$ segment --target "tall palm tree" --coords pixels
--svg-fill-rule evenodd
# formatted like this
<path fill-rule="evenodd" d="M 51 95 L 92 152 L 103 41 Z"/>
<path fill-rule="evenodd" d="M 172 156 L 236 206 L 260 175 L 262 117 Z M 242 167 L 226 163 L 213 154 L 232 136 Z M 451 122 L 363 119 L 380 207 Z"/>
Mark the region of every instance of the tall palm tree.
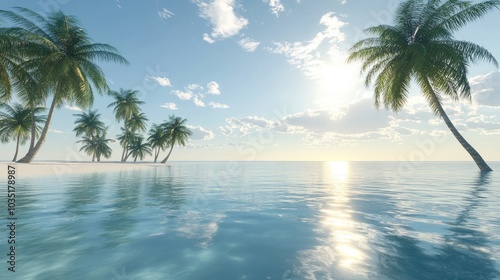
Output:
<path fill-rule="evenodd" d="M 82 140 L 76 141 L 83 144 L 79 151 L 85 151 L 88 155 L 92 155 L 96 157 L 99 163 L 102 155 L 106 158 L 110 158 L 112 154 L 112 150 L 108 145 L 116 140 L 106 138 L 106 131 L 102 131 L 92 137 L 86 136 L 82 137 Z"/>
<path fill-rule="evenodd" d="M 365 83 L 367 87 L 375 78 L 374 89 L 375 106 L 379 108 L 382 104 L 387 108 L 397 111 L 401 110 L 407 101 L 410 83 L 413 79 L 417 82 L 433 113 L 441 117 L 456 138 L 474 160 L 480 169 L 484 171 L 492 171 L 476 150 L 463 138 L 448 117 L 441 104 L 442 97 L 447 96 L 454 100 L 462 98 L 471 100 L 471 91 L 469 82 L 467 78 L 467 66 L 472 63 L 484 60 L 498 66 L 497 62 L 491 53 L 482 47 L 471 42 L 456 40 L 452 34 L 468 23 L 480 18 L 492 9 L 500 7 L 500 0 L 484 1 L 473 5 L 470 1 L 454 0 L 443 1 L 439 0 L 407 0 L 399 4 L 396 14 L 394 25 L 381 25 L 368 28 L 364 31 L 376 36 L 357 42 L 350 50 L 348 61 L 363 60 L 361 72 L 366 72 Z"/>
<path fill-rule="evenodd" d="M 149 136 L 147 140 L 151 148 L 154 149 L 154 161 L 156 164 L 160 151 L 161 150 L 165 150 L 165 149 L 169 144 L 169 134 L 165 133 L 165 132 L 161 127 L 155 123 L 149 131 Z"/>
<path fill-rule="evenodd" d="M 110 91 L 109 94 L 114 97 L 115 101 L 109 104 L 108 107 L 114 107 L 113 111 L 118 122 L 123 121 L 125 130 L 129 130 L 129 126 L 128 123 L 134 114 L 140 114 L 140 109 L 139 105 L 145 104 L 137 98 L 138 91 L 134 90 L 128 90 L 120 89 L 120 92 L 114 91 Z M 128 139 L 125 137 L 122 145 L 123 149 L 121 161 L 125 161 L 125 158 L 127 154 L 127 146 Z M 124 135 L 127 136 L 126 132 Z"/>
<path fill-rule="evenodd" d="M 169 141 L 168 141 L 171 146 L 170 150 L 167 156 L 160 163 L 166 163 L 172 151 L 175 143 L 184 147 L 188 139 L 192 134 L 189 128 L 185 126 L 187 119 L 183 119 L 179 117 L 173 115 L 169 117 L 169 120 L 164 122 L 161 126 L 165 132 L 169 137 Z"/>
<path fill-rule="evenodd" d="M 36 107 L 35 109 L 27 108 L 18 103 L 16 103 L 11 106 L 6 104 L 0 104 L 0 109 L 4 109 L 5 112 L 0 111 L 0 142 L 6 143 L 12 140 L 16 141 L 16 147 L 13 161 L 16 162 L 20 144 L 24 144 L 29 139 L 31 132 L 32 116 L 36 117 L 35 118 L 37 136 L 42 131 L 41 125 L 46 121 L 46 117 L 39 114 L 46 109 L 41 107 Z"/>
<path fill-rule="evenodd" d="M 31 162 L 42 146 L 46 138 L 55 108 L 62 106 L 65 102 L 70 102 L 82 108 L 86 108 L 92 105 L 94 96 L 94 88 L 100 93 L 109 91 L 102 69 L 94 62 L 98 61 L 113 62 L 128 64 L 127 60 L 121 56 L 115 48 L 107 44 L 93 43 L 87 33 L 79 24 L 75 17 L 66 15 L 60 11 L 52 12 L 45 17 L 27 8 L 14 8 L 15 12 L 11 11 L 0 11 L 1 15 L 10 20 L 16 27 L 24 29 L 29 34 L 28 38 L 30 43 L 36 45 L 35 50 L 25 57 L 22 67 L 32 74 L 35 80 L 53 96 L 48 114 L 47 120 L 37 143 L 19 162 Z M 43 92 L 32 92 L 33 99 L 40 95 L 41 101 L 45 101 L 47 95 Z"/>
<path fill-rule="evenodd" d="M 134 162 L 136 162 L 138 157 L 142 161 L 146 155 L 151 155 L 152 152 L 149 143 L 144 141 L 144 139 L 141 135 L 132 139 L 131 140 L 128 146 L 129 153 L 127 157 L 131 155 L 132 156 L 134 157 Z"/>

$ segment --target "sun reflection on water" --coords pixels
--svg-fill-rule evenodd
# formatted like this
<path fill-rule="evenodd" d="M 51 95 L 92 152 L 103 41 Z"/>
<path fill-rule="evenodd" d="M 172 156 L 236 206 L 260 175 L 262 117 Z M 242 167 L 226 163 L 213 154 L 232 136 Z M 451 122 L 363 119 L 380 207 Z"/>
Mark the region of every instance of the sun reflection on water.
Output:
<path fill-rule="evenodd" d="M 360 248 L 366 241 L 364 236 L 356 230 L 357 223 L 352 216 L 353 211 L 350 202 L 350 186 L 348 180 L 350 171 L 348 162 L 329 162 L 327 165 L 330 184 L 330 197 L 328 205 L 322 212 L 324 216 L 322 222 L 329 234 L 329 241 L 334 247 L 336 254 L 336 258 L 337 264 L 360 274 L 360 267 L 366 256 Z"/>

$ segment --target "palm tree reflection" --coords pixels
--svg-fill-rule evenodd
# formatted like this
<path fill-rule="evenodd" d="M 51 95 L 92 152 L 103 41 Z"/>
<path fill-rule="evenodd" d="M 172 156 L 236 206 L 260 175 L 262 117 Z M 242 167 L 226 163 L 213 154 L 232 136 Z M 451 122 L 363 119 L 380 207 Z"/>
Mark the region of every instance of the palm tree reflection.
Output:
<path fill-rule="evenodd" d="M 464 208 L 454 221 L 450 223 L 448 229 L 451 233 L 444 236 L 444 244 L 438 250 L 437 254 L 427 254 L 419 245 L 419 240 L 411 236 L 399 235 L 387 235 L 385 248 L 388 252 L 379 253 L 379 263 L 380 273 L 387 279 L 462 279 L 494 279 L 500 275 L 495 266 L 487 234 L 481 231 L 478 225 L 474 223 L 474 211 L 482 205 L 483 194 L 487 191 L 490 181 L 490 172 L 481 172 L 469 194 L 464 200 Z"/>

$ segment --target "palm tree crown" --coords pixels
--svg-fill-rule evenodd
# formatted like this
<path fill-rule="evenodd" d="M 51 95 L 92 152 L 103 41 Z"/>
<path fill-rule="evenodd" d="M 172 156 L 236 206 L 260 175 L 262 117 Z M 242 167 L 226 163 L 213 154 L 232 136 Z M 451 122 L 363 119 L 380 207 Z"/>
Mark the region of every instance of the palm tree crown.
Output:
<path fill-rule="evenodd" d="M 36 134 L 38 135 L 41 130 L 41 124 L 45 123 L 46 116 L 38 115 L 45 110 L 45 108 L 37 107 L 33 109 L 24 107 L 20 104 L 16 103 L 11 106 L 6 104 L 0 104 L 0 108 L 5 110 L 5 112 L 0 112 L 0 142 L 6 143 L 13 139 L 17 143 L 13 161 L 16 161 L 20 143 L 23 144 L 29 139 L 31 133 L 32 115 L 35 119 L 34 121 L 36 125 Z"/>
<path fill-rule="evenodd" d="M 173 115 L 169 117 L 169 120 L 164 122 L 161 127 L 169 137 L 169 141 L 171 148 L 166 158 L 162 160 L 162 163 L 165 163 L 168 159 L 172 151 L 174 146 L 177 142 L 178 145 L 184 146 L 188 140 L 189 136 L 191 136 L 192 132 L 185 124 L 187 123 L 187 119 L 183 119 L 179 117 Z"/>
<path fill-rule="evenodd" d="M 134 162 L 136 162 L 138 157 L 142 161 L 146 155 L 151 155 L 151 149 L 148 142 L 145 142 L 143 137 L 142 136 L 138 136 L 131 139 L 128 149 L 129 151 L 129 155 L 133 156 L 134 158 Z"/>
<path fill-rule="evenodd" d="M 102 114 L 97 113 L 97 110 L 88 110 L 90 111 L 77 114 L 72 114 L 77 117 L 78 117 L 73 124 L 77 124 L 73 130 L 75 131 L 77 136 L 86 135 L 84 136 L 92 137 L 103 132 L 106 128 L 105 124 L 99 119 Z"/>
<path fill-rule="evenodd" d="M 149 131 L 148 143 L 149 143 L 151 148 L 155 150 L 154 153 L 154 161 L 156 164 L 160 151 L 160 150 L 164 150 L 169 144 L 170 137 L 169 134 L 164 131 L 159 125 L 156 124 L 155 123 Z"/>
<path fill-rule="evenodd" d="M 456 0 L 443 1 L 439 0 L 407 0 L 399 4 L 396 14 L 394 25 L 381 25 L 368 28 L 364 31 L 376 36 L 358 42 L 350 50 L 349 61 L 362 60 L 362 72 L 366 72 L 365 85 L 370 85 L 374 79 L 374 91 L 375 105 L 378 109 L 382 104 L 387 108 L 397 111 L 401 110 L 407 101 L 411 81 L 415 80 L 420 87 L 424 96 L 428 102 L 433 113 L 442 117 L 447 125 L 454 135 L 475 160 L 481 170 L 491 170 L 477 152 L 461 136 L 451 122 L 442 107 L 441 102 L 444 95 L 454 100 L 461 98 L 470 99 L 472 94 L 467 76 L 467 68 L 470 63 L 481 61 L 491 62 L 498 67 L 497 61 L 486 49 L 473 43 L 454 39 L 453 33 L 468 23 L 478 19 L 491 10 L 500 6 L 500 1 L 494 0 L 472 4 L 468 1 Z"/>
<path fill-rule="evenodd" d="M 60 106 L 69 101 L 82 108 L 86 108 L 93 104 L 94 88 L 100 93 L 109 91 L 102 69 L 94 61 L 114 62 L 127 64 L 128 62 L 119 54 L 115 48 L 107 44 L 93 43 L 86 32 L 74 17 L 66 15 L 60 11 L 52 12 L 46 17 L 25 8 L 14 8 L 15 12 L 11 11 L 0 11 L 0 14 L 16 25 L 12 28 L 24 29 L 26 43 L 32 46 L 23 53 L 25 57 L 22 65 L 34 78 L 39 83 L 41 91 L 31 92 L 31 99 L 39 98 L 40 102 L 45 102 L 48 93 L 52 93 L 53 98 L 45 125 L 38 142 L 20 162 L 31 162 L 45 140 L 55 108 Z"/>

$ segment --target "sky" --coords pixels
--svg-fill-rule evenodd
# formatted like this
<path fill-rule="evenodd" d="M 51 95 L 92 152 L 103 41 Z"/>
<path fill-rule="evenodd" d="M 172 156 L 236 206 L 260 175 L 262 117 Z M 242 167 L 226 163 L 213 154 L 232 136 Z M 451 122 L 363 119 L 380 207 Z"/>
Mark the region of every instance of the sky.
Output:
<path fill-rule="evenodd" d="M 173 0 L 140 1 L 126 0 L 41 0 L 27 1 L 1 0 L 0 9 L 8 9 L 21 5 L 42 14 L 57 10 L 76 17 L 95 43 L 112 44 L 131 64 L 127 66 L 107 63 L 99 63 L 112 90 L 130 89 L 139 91 L 139 98 L 146 103 L 141 108 L 149 119 L 149 126 L 163 122 L 172 114 L 186 119 L 193 134 L 187 146 L 175 148 L 170 159 L 176 161 L 284 160 L 352 161 L 405 161 L 409 162 L 471 160 L 467 153 L 451 134 L 442 120 L 431 113 L 417 86 L 412 86 L 409 100 L 404 109 L 397 113 L 374 108 L 371 87 L 365 87 L 358 63 L 346 63 L 348 49 L 356 42 L 368 36 L 362 31 L 369 26 L 391 23 L 398 1 L 392 0 Z M 473 91 L 472 101 L 453 102 L 445 99 L 444 107 L 456 127 L 487 161 L 500 161 L 500 71 L 490 64 L 480 63 L 469 67 L 469 76 Z M 36 160 L 91 160 L 89 156 L 82 152 L 73 131 L 76 114 L 88 109 L 66 104 L 55 112 L 50 132 Z M 478 21 L 470 24 L 455 34 L 456 39 L 471 41 L 483 46 L 500 60 L 500 39 L 495 35 L 500 22 L 499 11 L 494 11 Z M 116 121 L 111 108 L 106 107 L 114 100 L 109 96 L 97 95 L 92 108 L 98 110 L 109 129 L 108 136 L 115 138 L 122 124 Z M 0 160 L 11 160 L 14 154 L 15 142 L 0 145 Z M 118 143 L 114 143 L 112 160 L 119 160 L 122 150 Z M 21 147 L 20 156 L 27 152 L 27 144 Z"/>

